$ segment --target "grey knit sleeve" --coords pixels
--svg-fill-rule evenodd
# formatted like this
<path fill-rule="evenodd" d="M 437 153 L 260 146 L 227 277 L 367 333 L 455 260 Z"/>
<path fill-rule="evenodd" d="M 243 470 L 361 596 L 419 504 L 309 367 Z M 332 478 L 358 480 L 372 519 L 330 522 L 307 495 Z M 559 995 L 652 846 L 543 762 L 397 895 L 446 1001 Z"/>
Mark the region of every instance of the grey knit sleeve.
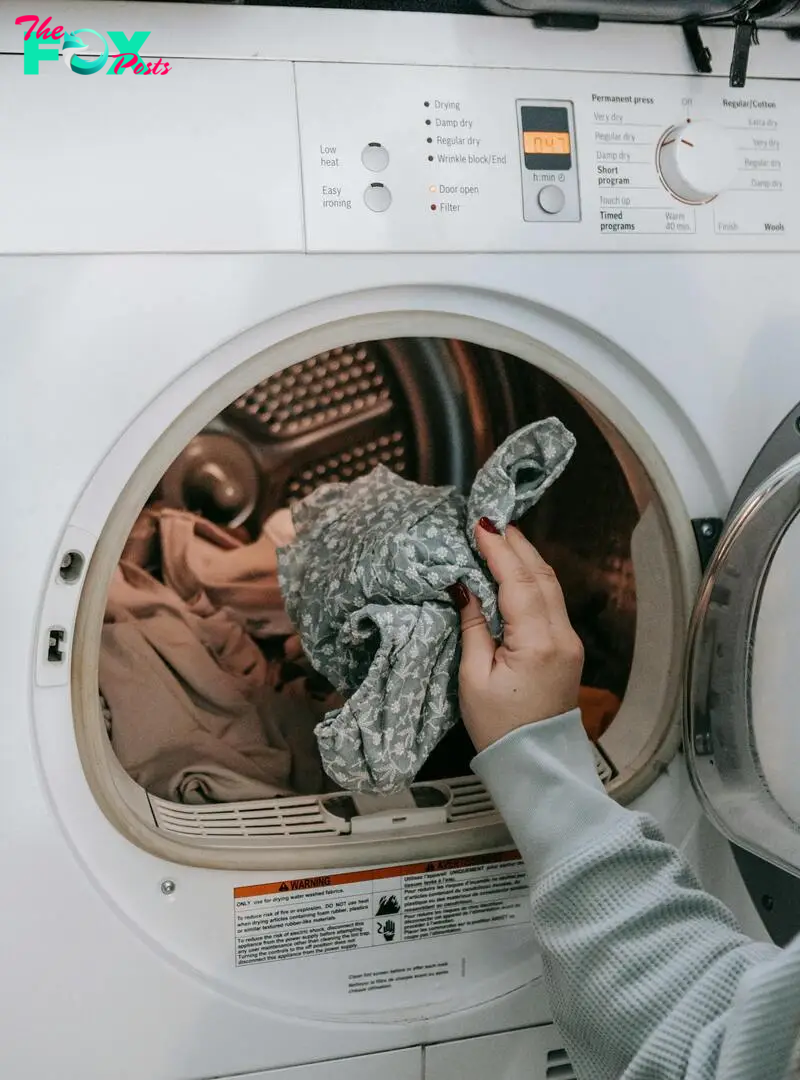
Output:
<path fill-rule="evenodd" d="M 623 809 L 606 796 L 596 777 L 588 743 L 577 712 L 519 729 L 477 756 L 472 766 L 493 795 L 525 859 L 531 887 L 532 922 L 542 950 L 552 1009 L 580 1080 L 777 1080 L 788 1075 L 789 1063 L 800 1026 L 800 939 L 785 951 L 744 937 L 726 907 L 701 889 L 691 870 L 649 817 Z"/>

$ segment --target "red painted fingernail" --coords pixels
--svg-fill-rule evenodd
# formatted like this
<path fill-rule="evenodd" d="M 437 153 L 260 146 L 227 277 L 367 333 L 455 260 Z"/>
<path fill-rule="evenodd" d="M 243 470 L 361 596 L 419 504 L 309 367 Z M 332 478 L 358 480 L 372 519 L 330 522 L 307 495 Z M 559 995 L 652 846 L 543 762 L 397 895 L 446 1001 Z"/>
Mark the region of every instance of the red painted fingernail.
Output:
<path fill-rule="evenodd" d="M 491 534 L 500 535 L 500 531 L 494 523 L 488 517 L 481 517 L 478 523 L 480 527 Z"/>
<path fill-rule="evenodd" d="M 468 605 L 470 597 L 469 591 L 465 585 L 459 581 L 446 589 L 458 610 L 462 610 Z"/>

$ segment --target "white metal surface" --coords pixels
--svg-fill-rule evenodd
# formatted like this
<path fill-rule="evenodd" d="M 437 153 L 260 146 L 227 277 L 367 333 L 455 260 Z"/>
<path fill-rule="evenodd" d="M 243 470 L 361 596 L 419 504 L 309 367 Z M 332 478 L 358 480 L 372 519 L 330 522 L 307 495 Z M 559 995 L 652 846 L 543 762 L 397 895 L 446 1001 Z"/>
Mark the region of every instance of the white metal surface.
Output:
<path fill-rule="evenodd" d="M 240 1075 L 223 1078 L 219 1080 L 374 1080 L 378 1076 L 383 1080 L 422 1080 L 422 1051 L 417 1048 L 390 1053 L 352 1058 L 342 1061 L 326 1061 L 311 1065 L 265 1072 L 251 1073 L 245 1078 Z"/>
<path fill-rule="evenodd" d="M 549 1025 L 480 1038 L 469 1039 L 426 1048 L 424 1080 L 462 1080 L 466 1077 L 493 1077 L 497 1080 L 577 1080 L 561 1037 L 555 1026 Z"/>
<path fill-rule="evenodd" d="M 3 327 L 0 421 L 15 467 L 4 472 L 2 678 L 7 720 L 0 728 L 0 755 L 11 764 L 0 798 L 6 828 L 0 831 L 0 955 L 14 971 L 14 993 L 4 1001 L 0 1063 L 9 1078 L 56 1074 L 68 1080 L 200 1080 L 324 1061 L 313 1070 L 269 1075 L 357 1077 L 359 1068 L 399 1080 L 422 1076 L 419 1048 L 393 1058 L 329 1064 L 338 1059 L 547 1023 L 549 1015 L 531 942 L 514 929 L 497 949 L 443 940 L 426 949 L 457 973 L 421 993 L 351 1007 L 343 994 L 351 961 L 335 958 L 274 973 L 265 965 L 236 970 L 233 963 L 232 888 L 278 878 L 274 874 L 201 870 L 157 859 L 123 839 L 98 808 L 81 770 L 70 713 L 68 638 L 63 666 L 44 663 L 42 627 L 73 625 L 80 587 L 56 589 L 55 557 L 65 542 L 89 556 L 131 477 L 170 424 L 189 435 L 204 419 L 186 410 L 212 386 L 261 353 L 264 372 L 284 363 L 301 336 L 309 351 L 346 342 L 356 323 L 376 336 L 413 324 L 416 332 L 461 335 L 562 368 L 600 410 L 629 424 L 655 482 L 668 478 L 691 516 L 722 515 L 754 455 L 800 392 L 800 370 L 791 358 L 800 327 L 795 295 L 798 258 L 792 251 L 739 253 L 717 236 L 723 258 L 680 236 L 671 254 L 625 254 L 625 237 L 593 238 L 590 255 L 574 255 L 554 223 L 549 255 L 455 254 L 452 243 L 427 239 L 425 253 L 394 255 L 404 238 L 384 232 L 384 254 L 345 255 L 339 233 L 326 233 L 325 253 L 304 254 L 299 148 L 314 117 L 295 116 L 291 65 L 263 63 L 264 57 L 365 65 L 332 82 L 362 117 L 374 106 L 367 65 L 535 66 L 519 23 L 341 13 L 139 5 L 65 5 L 63 19 L 74 25 L 149 27 L 155 55 L 195 56 L 136 98 L 127 80 L 75 79 L 61 63 L 36 78 L 21 76 L 20 35 L 11 18 L 0 20 L 3 98 L 19 103 L 0 120 L 23 162 L 0 172 L 0 202 L 20 208 L 20 220 L 0 222 L 0 323 Z M 688 74 L 679 32 L 625 29 L 600 34 L 547 38 L 547 68 L 653 72 Z M 754 926 L 726 848 L 702 826 L 678 758 L 641 801 L 710 873 L 709 882 Z M 758 75 L 784 76 L 795 54 L 779 35 L 764 35 L 753 60 L 751 93 L 771 94 L 795 118 L 798 84 L 758 81 Z M 366 185 L 376 177 L 359 162 L 368 141 L 385 142 L 390 160 L 380 176 L 394 193 L 391 207 L 369 217 L 369 229 L 383 229 L 412 183 L 387 135 L 363 127 L 354 150 Z M 137 159 L 126 178 L 107 166 L 109 123 L 157 153 L 162 173 L 149 178 Z M 471 251 L 492 251 L 489 225 L 520 235 L 521 206 L 490 202 L 467 230 Z M 516 90 L 509 72 L 473 72 L 473 86 L 491 84 L 509 141 L 514 133 Z M 460 1048 L 426 1050 L 430 1076 L 484 1076 Z M 539 72 L 521 92 L 539 97 L 564 95 L 564 78 Z M 380 103 L 387 127 L 400 125 L 388 92 Z M 402 88 L 415 73 L 397 66 L 385 83 Z M 28 119 L 52 124 L 54 154 Z M 614 76 L 651 97 L 654 81 Z M 85 114 L 79 137 L 71 142 L 60 131 Z M 304 156 L 307 242 L 312 223 Z M 436 75 L 446 85 L 466 77 L 451 71 Z M 31 192 L 52 217 L 34 213 Z M 800 146 L 787 135 L 787 162 Z M 797 248 L 788 233 L 774 247 Z M 670 108 L 658 123 L 679 121 Z"/>
<path fill-rule="evenodd" d="M 161 78 L 75 76 L 61 64 L 42 64 L 39 75 L 22 77 L 20 55 L 0 56 L 0 81 L 15 94 L 16 107 L 0 112 L 0 143 L 26 150 L 14 155 L 0 187 L 4 204 L 17 210 L 0 217 L 0 248 L 3 252 L 298 251 L 303 249 L 300 179 L 292 67 L 289 63 L 255 64 L 195 60 Z M 25 137 L 25 131 L 47 131 L 47 139 L 38 143 Z M 54 183 L 54 164 L 62 182 Z M 60 121 L 53 125 L 54 108 Z"/>

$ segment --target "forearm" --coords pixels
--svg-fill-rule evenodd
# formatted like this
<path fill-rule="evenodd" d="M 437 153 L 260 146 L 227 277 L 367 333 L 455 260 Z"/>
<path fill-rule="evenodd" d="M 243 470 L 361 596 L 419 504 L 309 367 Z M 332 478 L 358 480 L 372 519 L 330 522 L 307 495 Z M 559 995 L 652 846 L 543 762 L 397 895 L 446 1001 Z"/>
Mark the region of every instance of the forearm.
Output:
<path fill-rule="evenodd" d="M 576 712 L 518 730 L 477 756 L 473 767 L 489 788 L 525 859 L 531 885 L 532 919 L 542 950 L 556 1020 L 568 1044 L 579 1076 L 633 1080 L 655 1077 L 671 1080 L 715 1077 L 738 984 L 747 970 L 782 955 L 774 947 L 755 944 L 740 934 L 727 908 L 701 890 L 691 871 L 649 818 L 624 810 L 606 796 L 596 775 L 591 750 Z"/>

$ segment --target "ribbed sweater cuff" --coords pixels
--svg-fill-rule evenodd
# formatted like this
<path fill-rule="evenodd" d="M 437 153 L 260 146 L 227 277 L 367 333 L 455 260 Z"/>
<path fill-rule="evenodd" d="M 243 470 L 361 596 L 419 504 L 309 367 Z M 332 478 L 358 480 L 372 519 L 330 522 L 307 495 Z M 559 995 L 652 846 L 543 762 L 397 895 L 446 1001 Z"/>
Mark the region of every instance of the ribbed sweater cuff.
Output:
<path fill-rule="evenodd" d="M 530 878 L 540 877 L 597 839 L 603 838 L 628 813 L 606 795 L 597 773 L 591 746 L 582 725 L 580 712 L 576 710 L 525 726 L 505 736 L 477 755 L 472 762 L 472 769 L 488 789 L 525 861 Z"/>

